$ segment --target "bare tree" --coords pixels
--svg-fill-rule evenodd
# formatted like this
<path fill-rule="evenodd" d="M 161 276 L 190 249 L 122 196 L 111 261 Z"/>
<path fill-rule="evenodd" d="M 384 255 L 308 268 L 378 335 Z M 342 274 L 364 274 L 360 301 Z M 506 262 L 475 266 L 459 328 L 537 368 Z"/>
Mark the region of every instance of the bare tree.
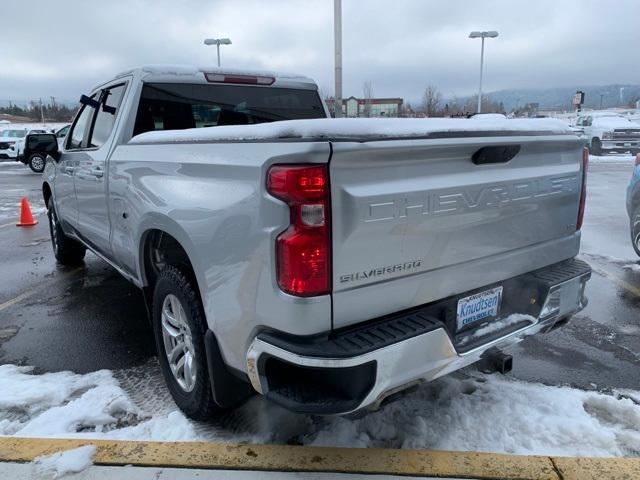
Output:
<path fill-rule="evenodd" d="M 429 85 L 425 90 L 423 96 L 423 100 L 422 105 L 423 109 L 428 117 L 434 116 L 438 113 L 438 109 L 442 99 L 442 96 L 437 87 L 433 85 Z"/>
<path fill-rule="evenodd" d="M 363 85 L 363 94 L 364 104 L 363 117 L 371 117 L 371 109 L 373 94 L 373 90 L 371 81 L 365 81 Z"/>

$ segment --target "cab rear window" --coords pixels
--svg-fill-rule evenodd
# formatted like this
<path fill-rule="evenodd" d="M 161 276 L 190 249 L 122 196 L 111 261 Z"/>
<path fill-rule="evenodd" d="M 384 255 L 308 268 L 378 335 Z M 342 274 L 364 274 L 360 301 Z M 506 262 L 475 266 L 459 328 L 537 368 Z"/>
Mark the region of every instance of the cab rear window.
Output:
<path fill-rule="evenodd" d="M 137 113 L 134 131 L 134 136 L 149 131 L 209 127 L 225 125 L 247 125 L 284 120 L 326 118 L 323 107 L 317 91 L 313 90 L 231 85 L 183 84 L 159 84 L 149 83 L 144 85 Z"/>

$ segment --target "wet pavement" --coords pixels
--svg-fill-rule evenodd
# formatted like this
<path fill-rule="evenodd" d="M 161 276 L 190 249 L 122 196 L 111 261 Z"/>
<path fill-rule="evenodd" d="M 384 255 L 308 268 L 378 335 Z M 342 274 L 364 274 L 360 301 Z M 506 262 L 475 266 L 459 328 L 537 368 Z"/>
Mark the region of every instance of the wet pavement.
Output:
<path fill-rule="evenodd" d="M 40 192 L 40 177 L 21 164 L 0 161 L 0 364 L 11 363 L 36 366 L 37 372 L 67 370 L 82 373 L 103 369 L 133 372 L 132 376 L 123 375 L 123 388 L 135 390 L 138 383 L 152 381 L 160 385 L 143 389 L 146 393 L 156 391 L 157 396 L 139 401 L 160 403 L 169 401 L 154 361 L 155 347 L 140 292 L 95 255 L 88 252 L 84 266 L 72 269 L 56 266 L 51 249 L 45 209 Z M 619 388 L 640 389 L 640 265 L 630 244 L 624 195 L 633 167 L 629 161 L 594 164 L 590 167 L 587 210 L 583 235 L 582 257 L 594 267 L 594 274 L 588 286 L 589 306 L 563 328 L 546 335 L 528 338 L 513 349 L 514 377 L 554 385 L 567 385 L 606 391 Z M 14 227 L 22 194 L 28 197 L 39 221 L 37 226 L 29 228 Z"/>

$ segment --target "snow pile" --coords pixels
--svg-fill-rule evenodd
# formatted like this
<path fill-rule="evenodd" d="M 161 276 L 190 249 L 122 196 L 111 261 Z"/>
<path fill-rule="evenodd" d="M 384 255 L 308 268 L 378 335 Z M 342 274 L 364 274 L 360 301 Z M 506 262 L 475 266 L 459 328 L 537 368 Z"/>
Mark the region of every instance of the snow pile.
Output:
<path fill-rule="evenodd" d="M 13 365 L 1 365 L 0 370 L 0 435 L 71 437 L 170 440 L 192 439 L 195 435 L 192 424 L 180 413 L 175 411 L 164 415 L 152 416 L 142 411 L 135 405 L 113 377 L 111 372 L 103 370 L 83 375 L 63 372 L 33 375 L 31 367 L 20 367 Z"/>
<path fill-rule="evenodd" d="M 640 273 L 640 264 L 634 263 L 630 264 L 628 264 L 623 266 L 622 268 L 626 270 L 628 270 L 635 273 Z"/>
<path fill-rule="evenodd" d="M 189 441 L 201 440 L 249 443 L 291 443 L 333 446 L 409 448 L 473 451 L 491 451 L 523 454 L 601 456 L 640 456 L 640 392 L 625 390 L 609 394 L 516 381 L 505 377 L 458 373 L 422 386 L 373 412 L 358 418 L 305 416 L 292 413 L 257 396 L 238 409 L 227 413 L 212 422 L 193 422 L 178 411 L 167 395 L 155 365 L 150 365 L 148 385 L 122 371 L 124 385 L 130 382 L 131 395 L 126 393 L 110 372 L 103 371 L 80 375 L 65 372 L 34 375 L 28 367 L 0 366 L 0 435 L 14 435 L 141 440 Z"/>
<path fill-rule="evenodd" d="M 34 462 L 36 471 L 41 477 L 57 479 L 69 473 L 77 473 L 86 469 L 92 465 L 96 449 L 95 445 L 87 445 L 75 449 L 59 452 L 49 456 L 41 457 L 36 458 Z"/>
<path fill-rule="evenodd" d="M 615 396 L 563 387 L 553 387 L 510 380 L 503 377 L 479 375 L 475 378 L 462 380 L 450 376 L 432 384 L 425 386 L 378 411 L 358 420 L 342 418 L 331 419 L 317 427 L 317 431 L 305 437 L 304 443 L 323 446 L 384 447 L 471 451 L 492 451 L 519 454 L 599 456 L 640 456 L 640 406 L 628 396 Z"/>
<path fill-rule="evenodd" d="M 484 119 L 480 121 L 468 119 L 444 118 L 411 119 L 397 118 L 344 118 L 338 119 L 327 118 L 323 119 L 291 120 L 251 125 L 223 126 L 149 132 L 138 135 L 130 140 L 130 144 L 147 143 L 210 141 L 244 141 L 290 139 L 298 139 L 302 138 L 311 140 L 399 138 L 424 137 L 437 133 L 464 132 L 514 132 L 514 134 L 533 131 L 537 132 L 573 134 L 563 122 L 553 119 Z"/>

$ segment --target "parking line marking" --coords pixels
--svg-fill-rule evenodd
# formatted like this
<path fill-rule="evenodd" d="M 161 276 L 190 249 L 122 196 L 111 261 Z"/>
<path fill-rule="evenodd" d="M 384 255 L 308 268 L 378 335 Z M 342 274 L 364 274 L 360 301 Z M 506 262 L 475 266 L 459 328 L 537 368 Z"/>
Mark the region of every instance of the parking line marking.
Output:
<path fill-rule="evenodd" d="M 634 286 L 624 280 L 609 272 L 605 270 L 592 266 L 592 270 L 602 276 L 608 279 L 619 286 L 626 290 L 633 295 L 640 298 L 640 288 Z"/>
<path fill-rule="evenodd" d="M 19 302 L 28 298 L 34 294 L 37 290 L 33 289 L 33 290 L 28 291 L 21 294 L 1 304 L 0 305 L 0 311 L 1 311 Z"/>
<path fill-rule="evenodd" d="M 38 287 L 27 291 L 15 297 L 0 304 L 0 311 L 10 307 L 30 297 L 43 288 L 41 287 L 55 283 L 56 279 L 51 281 L 44 282 L 38 285 Z M 79 267 L 70 271 L 68 275 L 73 275 L 83 269 L 83 267 Z"/>

